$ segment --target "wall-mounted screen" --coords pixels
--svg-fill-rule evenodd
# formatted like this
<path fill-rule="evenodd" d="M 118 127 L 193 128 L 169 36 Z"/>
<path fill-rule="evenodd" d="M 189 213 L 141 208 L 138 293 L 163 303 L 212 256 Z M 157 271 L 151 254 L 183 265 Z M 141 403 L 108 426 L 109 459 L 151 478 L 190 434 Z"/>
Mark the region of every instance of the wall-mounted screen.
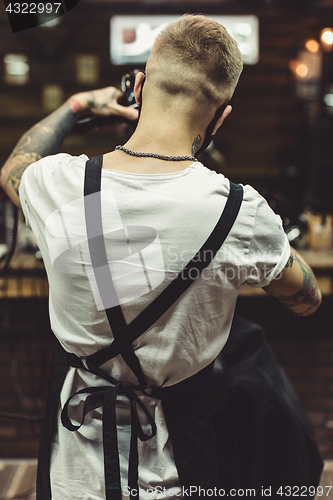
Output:
<path fill-rule="evenodd" d="M 145 64 L 148 58 L 153 44 L 156 37 L 165 26 L 178 18 L 180 16 L 168 15 L 139 15 L 135 16 L 127 15 L 111 17 L 110 44 L 111 62 L 116 65 L 139 64 Z M 254 64 L 258 62 L 259 56 L 259 21 L 257 17 L 253 15 L 236 16 L 206 16 L 217 21 L 224 26 L 237 42 L 245 64 Z"/>

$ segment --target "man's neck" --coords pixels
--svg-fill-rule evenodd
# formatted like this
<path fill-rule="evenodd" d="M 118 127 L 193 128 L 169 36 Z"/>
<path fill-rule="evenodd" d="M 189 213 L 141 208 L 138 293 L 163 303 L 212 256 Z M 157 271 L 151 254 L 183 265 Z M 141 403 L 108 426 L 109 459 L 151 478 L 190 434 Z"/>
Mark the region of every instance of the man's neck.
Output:
<path fill-rule="evenodd" d="M 136 130 L 129 140 L 125 145 L 129 149 L 140 152 L 154 153 L 173 156 L 187 155 L 188 156 L 194 156 L 200 145 L 200 143 L 203 138 L 203 133 L 200 127 L 190 127 L 186 124 L 173 120 L 169 120 L 164 118 L 151 120 L 140 119 Z"/>

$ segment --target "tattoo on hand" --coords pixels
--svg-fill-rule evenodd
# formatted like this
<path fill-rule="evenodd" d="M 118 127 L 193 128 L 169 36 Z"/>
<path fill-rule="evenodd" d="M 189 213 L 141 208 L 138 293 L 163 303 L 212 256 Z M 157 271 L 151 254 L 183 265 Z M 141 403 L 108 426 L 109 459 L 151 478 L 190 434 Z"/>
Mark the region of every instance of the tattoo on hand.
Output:
<path fill-rule="evenodd" d="M 197 151 L 198 150 L 202 139 L 199 133 L 194 140 L 192 144 L 192 146 L 191 151 L 193 157 Z"/>
<path fill-rule="evenodd" d="M 97 102 L 96 101 L 93 95 L 92 94 L 89 96 L 88 103 L 88 104 L 91 110 L 100 111 L 108 105 L 106 103 L 102 103 L 100 104 Z"/>
<path fill-rule="evenodd" d="M 103 114 L 103 112 L 108 106 L 112 101 L 117 100 L 119 93 L 118 89 L 114 89 L 111 95 L 109 89 L 101 90 L 95 92 L 90 92 L 88 99 L 88 105 L 92 111 L 98 114 L 99 113 Z"/>
<path fill-rule="evenodd" d="M 305 315 L 313 308 L 319 304 L 321 300 L 320 295 L 315 277 L 311 269 L 298 258 L 297 255 L 292 252 L 290 257 L 287 263 L 286 267 L 289 267 L 289 260 L 291 268 L 293 263 L 296 260 L 301 268 L 303 276 L 303 285 L 301 289 L 296 293 L 292 295 L 288 296 L 281 296 L 277 297 L 283 304 L 289 308 L 298 306 L 300 304 L 309 304 L 309 307 L 305 310 L 301 312 L 295 312 L 293 313 L 300 316 Z"/>

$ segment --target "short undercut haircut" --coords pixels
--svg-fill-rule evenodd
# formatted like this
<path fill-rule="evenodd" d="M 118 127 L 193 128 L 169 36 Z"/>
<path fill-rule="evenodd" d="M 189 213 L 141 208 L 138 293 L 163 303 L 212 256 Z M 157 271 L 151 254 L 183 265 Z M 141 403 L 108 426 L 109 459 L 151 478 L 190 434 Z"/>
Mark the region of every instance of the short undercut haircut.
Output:
<path fill-rule="evenodd" d="M 236 86 L 243 68 L 241 53 L 236 42 L 223 26 L 217 22 L 199 14 L 195 15 L 187 14 L 167 26 L 159 35 L 156 40 L 156 53 L 157 59 L 161 58 L 165 61 L 169 61 L 182 66 L 184 78 L 187 67 L 192 72 L 200 74 L 215 87 L 213 92 L 209 91 L 210 100 L 219 100 L 221 96 L 230 98 Z"/>

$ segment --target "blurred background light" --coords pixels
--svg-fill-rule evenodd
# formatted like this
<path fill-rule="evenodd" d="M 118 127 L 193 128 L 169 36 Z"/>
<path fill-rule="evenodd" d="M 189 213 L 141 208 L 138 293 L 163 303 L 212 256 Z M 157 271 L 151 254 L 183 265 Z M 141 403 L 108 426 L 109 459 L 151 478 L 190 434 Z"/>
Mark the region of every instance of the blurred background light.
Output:
<path fill-rule="evenodd" d="M 333 107 L 333 94 L 329 93 L 331 94 L 326 94 L 323 99 L 326 105 L 332 107 Z"/>
<path fill-rule="evenodd" d="M 30 68 L 28 62 L 28 57 L 22 54 L 8 54 L 4 56 L 5 78 L 6 83 L 16 85 L 23 85 L 29 81 L 29 72 Z"/>
<path fill-rule="evenodd" d="M 323 46 L 324 49 L 328 51 L 332 50 L 333 44 L 333 32 L 332 28 L 324 28 L 321 32 L 321 39 Z"/>
<path fill-rule="evenodd" d="M 308 74 L 309 70 L 307 65 L 303 63 L 298 63 L 296 67 L 296 71 L 297 75 L 301 78 L 305 78 Z"/>
<path fill-rule="evenodd" d="M 312 39 L 311 39 L 307 41 L 305 45 L 306 49 L 314 53 L 318 52 L 319 48 L 320 47 L 318 42 L 316 40 Z"/>

